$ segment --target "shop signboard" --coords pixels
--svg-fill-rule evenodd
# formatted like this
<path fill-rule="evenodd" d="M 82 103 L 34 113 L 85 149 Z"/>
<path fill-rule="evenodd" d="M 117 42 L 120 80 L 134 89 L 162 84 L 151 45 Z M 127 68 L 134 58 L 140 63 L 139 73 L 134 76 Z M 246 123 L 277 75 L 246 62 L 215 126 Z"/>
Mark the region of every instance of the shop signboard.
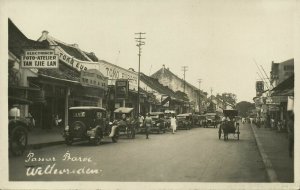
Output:
<path fill-rule="evenodd" d="M 81 72 L 80 79 L 80 83 L 84 86 L 88 86 L 97 87 L 106 90 L 108 85 L 108 81 L 107 77 L 104 76 L 101 72 L 96 69 L 89 69 L 87 70 L 82 70 Z"/>
<path fill-rule="evenodd" d="M 271 111 L 279 111 L 280 110 L 278 106 L 276 105 L 270 105 L 268 107 L 270 112 Z"/>
<path fill-rule="evenodd" d="M 115 87 L 115 98 L 120 99 L 126 99 L 128 98 L 129 84 L 128 80 L 116 80 Z"/>
<path fill-rule="evenodd" d="M 53 69 L 58 68 L 58 56 L 59 55 L 55 54 L 54 50 L 46 49 L 42 49 L 40 50 L 24 50 L 24 55 L 21 56 L 21 67 L 24 68 L 46 68 L 48 69 L 55 68 Z"/>
<path fill-rule="evenodd" d="M 162 95 L 161 98 L 161 105 L 164 107 L 169 107 L 170 103 L 170 97 L 166 95 Z"/>
<path fill-rule="evenodd" d="M 287 107 L 287 111 L 293 111 L 294 109 L 294 97 L 293 96 L 289 96 L 288 99 Z"/>
<path fill-rule="evenodd" d="M 91 69 L 97 69 L 98 65 L 98 63 L 96 62 L 88 61 L 84 61 L 77 59 L 74 57 L 68 54 L 60 48 L 58 47 L 59 48 L 55 48 L 55 52 L 58 56 L 60 61 L 61 61 L 74 68 L 79 71 Z"/>
<path fill-rule="evenodd" d="M 129 84 L 129 89 L 132 90 L 136 91 L 138 90 L 137 85 L 138 87 L 138 76 L 137 72 L 136 72 L 122 68 L 116 65 L 109 63 L 105 61 L 100 61 L 99 64 L 99 71 L 104 74 L 104 76 L 108 77 L 108 84 L 111 85 L 115 85 L 115 82 L 119 79 L 124 79 L 128 80 Z"/>
<path fill-rule="evenodd" d="M 264 82 L 262 81 L 256 81 L 256 96 L 261 96 L 264 90 Z"/>

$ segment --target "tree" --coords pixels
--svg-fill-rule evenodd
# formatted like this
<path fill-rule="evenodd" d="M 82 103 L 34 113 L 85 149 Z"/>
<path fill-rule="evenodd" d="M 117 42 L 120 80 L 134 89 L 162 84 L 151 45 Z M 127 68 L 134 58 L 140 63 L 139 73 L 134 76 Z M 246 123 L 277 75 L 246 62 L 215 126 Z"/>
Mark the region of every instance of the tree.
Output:
<path fill-rule="evenodd" d="M 237 97 L 235 94 L 231 93 L 225 93 L 227 92 L 223 93 L 221 94 L 223 95 L 217 94 L 217 96 L 216 97 L 222 100 L 224 104 L 225 107 L 227 102 L 228 103 L 234 107 L 236 105 Z"/>
<path fill-rule="evenodd" d="M 247 117 L 247 112 L 250 112 L 250 110 L 255 109 L 255 105 L 256 104 L 245 101 L 241 101 L 243 102 L 240 102 L 236 104 L 236 108 L 238 111 L 240 116 L 245 117 Z"/>

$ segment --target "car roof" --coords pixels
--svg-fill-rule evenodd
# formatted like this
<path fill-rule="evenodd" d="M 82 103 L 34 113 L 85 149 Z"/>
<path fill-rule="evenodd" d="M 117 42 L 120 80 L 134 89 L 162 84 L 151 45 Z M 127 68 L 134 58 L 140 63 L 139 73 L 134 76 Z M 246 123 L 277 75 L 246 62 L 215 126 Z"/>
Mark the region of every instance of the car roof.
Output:
<path fill-rule="evenodd" d="M 216 116 L 218 114 L 214 113 L 206 113 L 205 116 Z"/>
<path fill-rule="evenodd" d="M 121 108 L 117 108 L 114 112 L 115 113 L 128 113 L 132 112 L 133 108 L 125 107 L 119 107 Z"/>
<path fill-rule="evenodd" d="M 101 108 L 103 107 L 89 106 L 78 106 L 76 107 L 70 107 L 69 110 L 101 110 L 105 111 L 107 109 Z"/>
<path fill-rule="evenodd" d="M 185 113 L 183 114 L 179 114 L 176 116 L 182 117 L 187 116 L 191 116 L 193 114 L 189 113 Z"/>
<path fill-rule="evenodd" d="M 155 115 L 164 114 L 164 112 L 150 112 L 150 115 Z"/>
<path fill-rule="evenodd" d="M 175 111 L 173 110 L 165 110 L 165 113 L 175 113 Z"/>

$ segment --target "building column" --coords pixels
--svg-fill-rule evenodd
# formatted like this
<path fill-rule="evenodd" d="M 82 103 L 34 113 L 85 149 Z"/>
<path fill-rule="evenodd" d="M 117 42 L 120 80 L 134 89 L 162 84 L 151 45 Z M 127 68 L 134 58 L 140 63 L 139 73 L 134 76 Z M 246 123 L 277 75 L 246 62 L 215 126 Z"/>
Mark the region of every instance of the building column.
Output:
<path fill-rule="evenodd" d="M 69 103 L 70 89 L 69 87 L 66 88 L 65 101 L 65 126 L 69 125 L 68 124 L 68 113 Z"/>

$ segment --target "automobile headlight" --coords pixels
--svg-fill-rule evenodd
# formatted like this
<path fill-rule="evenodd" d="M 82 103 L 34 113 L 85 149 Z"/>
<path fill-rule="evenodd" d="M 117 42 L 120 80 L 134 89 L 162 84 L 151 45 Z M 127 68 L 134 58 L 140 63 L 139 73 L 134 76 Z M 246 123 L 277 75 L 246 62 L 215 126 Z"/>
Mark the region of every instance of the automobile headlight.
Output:
<path fill-rule="evenodd" d="M 69 131 L 69 125 L 66 125 L 65 127 L 65 131 Z"/>

